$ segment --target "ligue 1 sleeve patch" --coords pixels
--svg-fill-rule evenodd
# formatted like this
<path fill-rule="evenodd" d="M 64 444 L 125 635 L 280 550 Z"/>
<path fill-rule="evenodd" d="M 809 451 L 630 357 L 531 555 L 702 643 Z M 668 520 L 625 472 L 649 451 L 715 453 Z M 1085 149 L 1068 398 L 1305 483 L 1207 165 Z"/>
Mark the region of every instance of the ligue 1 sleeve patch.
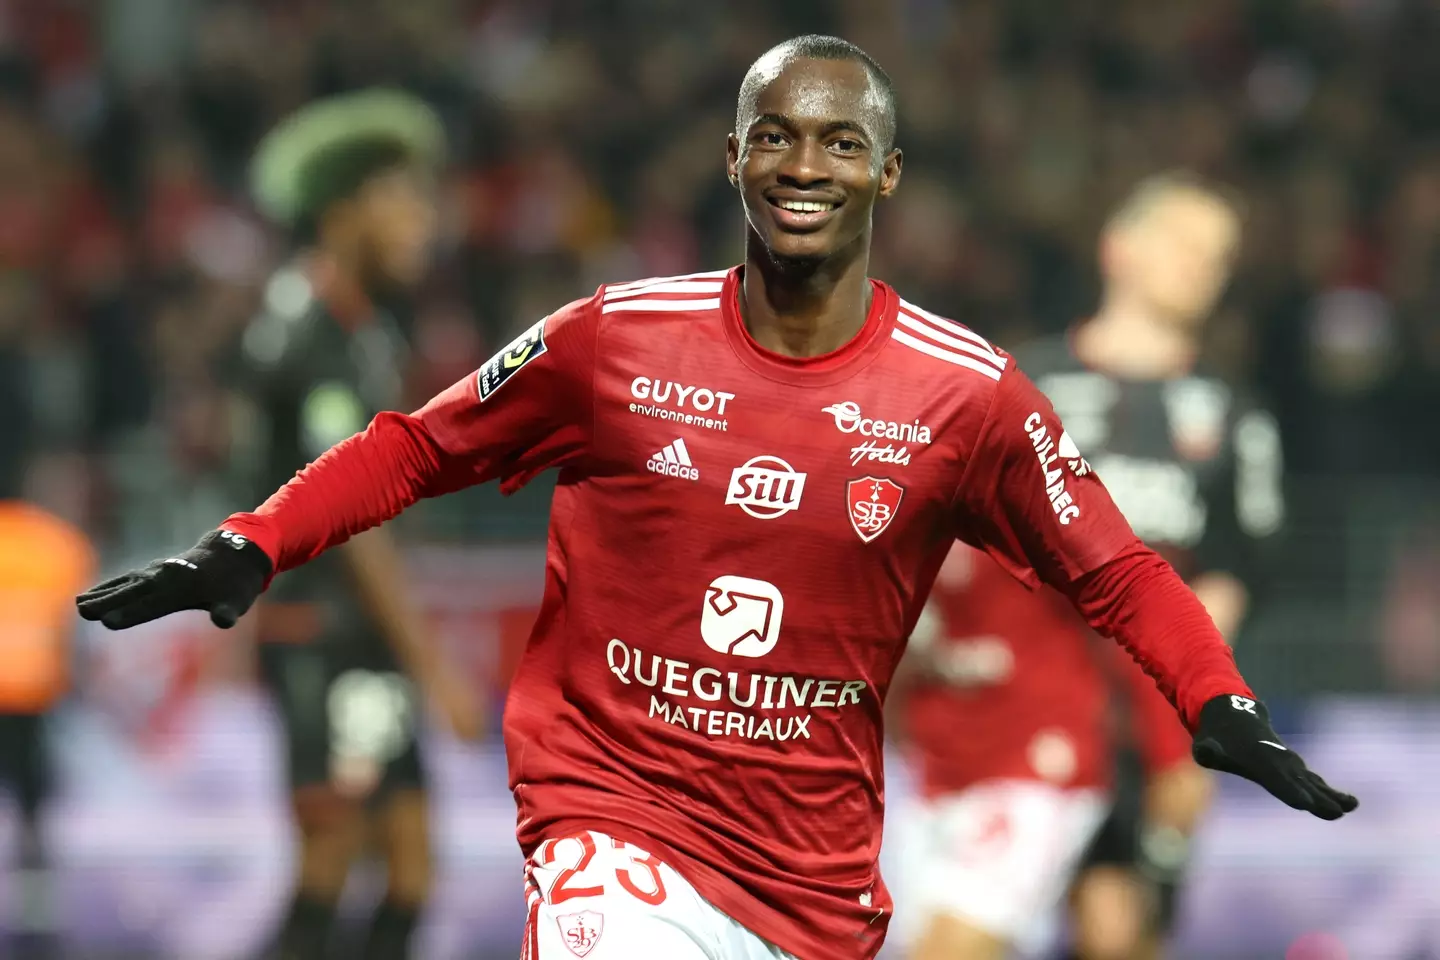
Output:
<path fill-rule="evenodd" d="M 547 351 L 544 339 L 544 329 L 547 318 L 541 320 L 522 333 L 505 348 L 480 367 L 477 376 L 477 388 L 480 401 L 486 400 L 524 366 Z"/>

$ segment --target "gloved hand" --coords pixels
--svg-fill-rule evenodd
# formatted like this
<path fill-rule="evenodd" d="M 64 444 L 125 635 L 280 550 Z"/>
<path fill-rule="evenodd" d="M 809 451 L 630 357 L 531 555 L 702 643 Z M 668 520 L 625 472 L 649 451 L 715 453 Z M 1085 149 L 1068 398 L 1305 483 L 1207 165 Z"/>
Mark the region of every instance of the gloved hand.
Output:
<path fill-rule="evenodd" d="M 177 557 L 154 561 L 145 567 L 102 582 L 76 598 L 80 616 L 114 630 L 126 629 L 182 610 L 207 610 L 215 626 L 228 629 L 247 611 L 264 589 L 273 567 L 264 551 L 242 535 L 218 529 L 207 534 L 194 547 Z"/>
<path fill-rule="evenodd" d="M 1205 767 L 1241 776 L 1254 782 L 1291 807 L 1309 812 L 1324 820 L 1334 820 L 1354 810 L 1358 804 L 1356 797 L 1335 790 L 1308 768 L 1300 757 L 1283 744 L 1271 726 L 1265 705 L 1244 695 L 1222 695 L 1211 699 L 1203 705 L 1195 731 L 1192 753 L 1196 762 Z"/>

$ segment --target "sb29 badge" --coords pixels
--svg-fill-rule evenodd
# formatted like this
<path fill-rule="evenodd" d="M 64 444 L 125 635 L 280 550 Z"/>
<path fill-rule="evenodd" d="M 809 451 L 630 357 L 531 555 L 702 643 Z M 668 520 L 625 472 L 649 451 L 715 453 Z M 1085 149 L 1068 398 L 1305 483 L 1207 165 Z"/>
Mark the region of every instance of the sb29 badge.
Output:
<path fill-rule="evenodd" d="M 847 485 L 847 502 L 850 520 L 853 528 L 862 541 L 868 543 L 880 536 L 895 516 L 903 496 L 903 487 L 888 479 L 867 476 L 849 481 Z"/>
<path fill-rule="evenodd" d="M 481 366 L 477 374 L 477 388 L 480 401 L 485 401 L 522 367 L 547 351 L 544 339 L 544 329 L 547 318 L 541 320 L 522 333 L 506 347 Z"/>

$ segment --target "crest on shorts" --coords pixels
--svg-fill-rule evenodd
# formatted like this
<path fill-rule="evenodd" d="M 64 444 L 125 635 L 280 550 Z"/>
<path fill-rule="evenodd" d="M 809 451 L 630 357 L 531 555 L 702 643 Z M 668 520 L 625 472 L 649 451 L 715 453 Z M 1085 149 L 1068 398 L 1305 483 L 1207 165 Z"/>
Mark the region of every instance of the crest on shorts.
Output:
<path fill-rule="evenodd" d="M 587 910 L 574 913 L 557 916 L 556 920 L 562 939 L 571 953 L 582 958 L 589 954 L 597 944 L 603 932 L 604 921 L 603 914 Z"/>
<path fill-rule="evenodd" d="M 871 542 L 883 532 L 897 512 L 904 492 L 902 487 L 889 479 L 868 477 L 852 480 L 847 485 L 847 497 L 850 520 L 855 531 L 863 542 Z"/>

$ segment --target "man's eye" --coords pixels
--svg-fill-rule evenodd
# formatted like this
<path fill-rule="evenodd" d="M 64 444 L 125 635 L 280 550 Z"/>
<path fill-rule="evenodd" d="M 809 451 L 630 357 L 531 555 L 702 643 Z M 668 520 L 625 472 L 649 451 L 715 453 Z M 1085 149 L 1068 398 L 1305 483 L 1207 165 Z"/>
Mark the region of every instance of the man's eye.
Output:
<path fill-rule="evenodd" d="M 857 140 L 849 138 L 842 138 L 834 142 L 833 146 L 843 152 L 854 152 L 862 149 L 863 145 Z"/>
<path fill-rule="evenodd" d="M 785 140 L 784 136 L 777 132 L 771 131 L 759 134 L 758 139 L 760 143 L 769 146 L 780 146 L 784 144 Z"/>

